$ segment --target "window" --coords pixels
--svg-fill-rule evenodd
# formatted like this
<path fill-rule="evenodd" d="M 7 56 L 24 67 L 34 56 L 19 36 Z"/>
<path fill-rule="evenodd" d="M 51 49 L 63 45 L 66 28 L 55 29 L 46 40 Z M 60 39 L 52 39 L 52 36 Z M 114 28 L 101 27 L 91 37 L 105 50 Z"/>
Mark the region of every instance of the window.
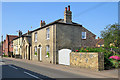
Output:
<path fill-rule="evenodd" d="M 50 32 L 49 28 L 47 28 L 46 31 L 47 31 L 46 34 L 46 38 L 49 39 L 50 37 L 49 31 Z"/>
<path fill-rule="evenodd" d="M 35 34 L 35 42 L 37 42 L 37 31 Z"/>
<path fill-rule="evenodd" d="M 82 32 L 82 39 L 86 39 L 86 32 Z"/>
<path fill-rule="evenodd" d="M 34 49 L 34 54 L 37 55 L 37 46 L 35 46 Z"/>
<path fill-rule="evenodd" d="M 48 44 L 46 47 L 46 54 L 47 52 L 50 53 L 50 48 Z"/>

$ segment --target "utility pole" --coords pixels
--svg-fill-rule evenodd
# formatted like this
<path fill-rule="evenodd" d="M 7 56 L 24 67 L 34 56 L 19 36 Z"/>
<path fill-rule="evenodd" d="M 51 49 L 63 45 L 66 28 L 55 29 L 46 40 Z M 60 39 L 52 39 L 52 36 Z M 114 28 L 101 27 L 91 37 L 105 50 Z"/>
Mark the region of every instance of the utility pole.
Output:
<path fill-rule="evenodd" d="M 1 37 L 1 41 L 2 53 L 3 55 L 3 34 Z"/>

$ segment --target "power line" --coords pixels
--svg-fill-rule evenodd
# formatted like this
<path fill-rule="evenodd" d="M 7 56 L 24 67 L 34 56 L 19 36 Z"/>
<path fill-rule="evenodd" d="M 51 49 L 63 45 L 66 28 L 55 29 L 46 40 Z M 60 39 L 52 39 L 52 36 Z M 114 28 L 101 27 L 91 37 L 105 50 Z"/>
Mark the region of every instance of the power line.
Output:
<path fill-rule="evenodd" d="M 85 10 L 79 13 L 74 16 L 74 19 L 77 18 L 83 14 L 84 14 L 91 11 L 104 5 L 108 3 L 109 2 L 102 3 L 104 2 L 102 2 L 98 4 Z"/>

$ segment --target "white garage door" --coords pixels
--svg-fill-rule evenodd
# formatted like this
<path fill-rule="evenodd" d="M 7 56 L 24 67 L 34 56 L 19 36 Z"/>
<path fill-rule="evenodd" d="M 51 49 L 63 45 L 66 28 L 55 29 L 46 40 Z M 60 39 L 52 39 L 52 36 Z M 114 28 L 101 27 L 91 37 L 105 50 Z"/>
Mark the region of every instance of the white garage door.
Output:
<path fill-rule="evenodd" d="M 58 54 L 59 58 L 59 64 L 68 65 L 70 65 L 70 56 L 71 50 L 69 49 L 62 49 L 58 51 L 59 55 Z"/>

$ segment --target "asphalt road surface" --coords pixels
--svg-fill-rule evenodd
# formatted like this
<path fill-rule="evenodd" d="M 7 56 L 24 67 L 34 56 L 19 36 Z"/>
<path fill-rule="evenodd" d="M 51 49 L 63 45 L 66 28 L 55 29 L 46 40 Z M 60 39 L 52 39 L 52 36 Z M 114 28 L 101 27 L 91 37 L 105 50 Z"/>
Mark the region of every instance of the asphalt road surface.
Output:
<path fill-rule="evenodd" d="M 45 67 L 40 66 L 27 63 L 13 60 L 7 59 L 0 59 L 0 74 L 2 74 L 2 76 L 1 75 L 0 78 L 2 77 L 2 79 L 3 80 L 111 80 L 109 79 L 95 79 L 93 78 L 91 79 L 85 76 L 77 74 L 75 74 L 63 71 L 58 70 Z"/>
<path fill-rule="evenodd" d="M 26 79 L 24 80 L 28 79 L 32 79 L 31 80 L 35 79 L 44 80 L 55 80 L 55 78 L 59 78 L 57 79 L 62 78 L 85 78 L 85 76 L 78 75 L 71 73 L 70 73 L 63 71 L 58 70 L 44 67 L 30 64 L 28 63 L 21 62 L 7 59 L 3 59 L 0 61 L 2 65 L 1 64 L 2 70 L 2 78 L 5 79 L 11 79 L 11 80 L 15 78 L 16 80 L 19 79 Z"/>

